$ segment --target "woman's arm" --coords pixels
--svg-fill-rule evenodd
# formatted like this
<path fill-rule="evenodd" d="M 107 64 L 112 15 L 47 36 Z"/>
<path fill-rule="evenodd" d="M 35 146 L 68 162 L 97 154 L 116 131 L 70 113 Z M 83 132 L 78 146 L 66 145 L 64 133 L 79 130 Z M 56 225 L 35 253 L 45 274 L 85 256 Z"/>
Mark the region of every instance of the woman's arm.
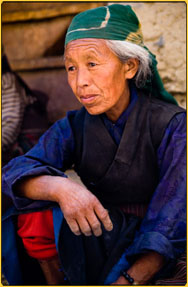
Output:
<path fill-rule="evenodd" d="M 84 187 L 74 182 L 66 177 L 63 171 L 71 167 L 74 161 L 74 139 L 69 118 L 67 117 L 53 125 L 40 139 L 37 145 L 30 150 L 26 155 L 17 158 L 11 161 L 3 170 L 3 189 L 6 194 L 12 198 L 17 209 L 25 209 L 30 210 L 43 207 L 49 205 L 53 202 L 57 202 L 60 206 L 63 212 L 64 216 L 72 231 L 76 234 L 83 233 L 89 235 L 93 232 L 98 237 L 101 233 L 101 221 L 109 232 L 113 227 L 107 211 L 93 194 Z M 70 117 L 75 117 L 75 112 L 69 112 Z"/>
<path fill-rule="evenodd" d="M 87 236 L 91 236 L 93 231 L 95 236 L 99 236 L 102 234 L 101 223 L 103 223 L 105 229 L 109 231 L 112 230 L 113 226 L 107 211 L 93 194 L 83 186 L 67 178 L 56 176 L 44 175 L 32 178 L 28 178 L 20 183 L 16 188 L 18 196 L 23 196 L 35 200 L 44 200 L 56 202 L 60 205 L 61 209 L 66 220 L 70 228 L 75 235 L 79 235 L 83 233 Z"/>

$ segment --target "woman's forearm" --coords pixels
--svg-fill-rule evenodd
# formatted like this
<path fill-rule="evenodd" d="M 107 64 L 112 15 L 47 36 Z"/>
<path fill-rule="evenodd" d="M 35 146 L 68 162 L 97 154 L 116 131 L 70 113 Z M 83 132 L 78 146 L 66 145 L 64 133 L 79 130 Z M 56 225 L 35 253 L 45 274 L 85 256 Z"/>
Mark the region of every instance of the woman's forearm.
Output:
<path fill-rule="evenodd" d="M 62 194 L 63 189 L 66 189 L 67 180 L 69 179 L 57 176 L 43 175 L 41 176 L 31 177 L 24 180 L 16 187 L 17 195 L 22 196 L 35 200 L 46 200 L 58 202 L 59 198 L 59 192 L 61 192 Z"/>
<path fill-rule="evenodd" d="M 149 252 L 140 256 L 136 261 L 129 269 L 127 272 L 134 280 L 140 284 L 144 284 L 151 280 L 156 273 L 163 267 L 164 263 L 164 257 L 158 253 L 154 251 L 149 251 Z"/>

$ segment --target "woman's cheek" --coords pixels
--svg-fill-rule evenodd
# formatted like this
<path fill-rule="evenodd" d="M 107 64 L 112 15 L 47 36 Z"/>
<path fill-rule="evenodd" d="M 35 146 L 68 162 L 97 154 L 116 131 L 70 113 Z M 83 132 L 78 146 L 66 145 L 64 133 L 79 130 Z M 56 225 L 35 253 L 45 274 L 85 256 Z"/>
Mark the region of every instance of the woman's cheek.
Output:
<path fill-rule="evenodd" d="M 70 77 L 68 77 L 68 83 L 72 90 L 75 95 L 76 95 L 76 84 L 75 80 Z"/>

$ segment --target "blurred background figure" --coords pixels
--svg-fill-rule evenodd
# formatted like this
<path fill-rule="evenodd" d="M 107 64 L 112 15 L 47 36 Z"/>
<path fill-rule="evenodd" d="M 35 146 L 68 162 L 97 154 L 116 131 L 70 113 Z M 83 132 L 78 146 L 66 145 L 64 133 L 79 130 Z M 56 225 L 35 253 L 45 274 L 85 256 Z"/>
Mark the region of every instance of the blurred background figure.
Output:
<path fill-rule="evenodd" d="M 13 147 L 20 133 L 22 123 L 24 115 L 25 108 L 36 101 L 36 98 L 32 96 L 29 89 L 20 78 L 13 73 L 10 68 L 7 58 L 5 54 L 3 54 L 2 61 L 2 142 L 3 158 L 3 162 L 8 162 L 9 158 L 13 157 Z"/>
<path fill-rule="evenodd" d="M 8 163 L 14 157 L 25 154 L 30 148 L 36 144 L 39 138 L 45 131 L 49 127 L 47 114 L 46 111 L 47 97 L 44 92 L 33 90 L 31 90 L 28 86 L 16 73 L 12 71 L 6 55 L 3 48 L 2 63 L 2 136 L 2 166 Z M 2 209 L 3 213 L 11 204 L 11 200 L 4 193 L 2 196 Z"/>
<path fill-rule="evenodd" d="M 47 96 L 43 93 L 36 91 L 32 91 L 22 79 L 15 73 L 11 69 L 6 56 L 3 52 L 2 61 L 2 152 L 2 159 L 3 165 L 7 163 L 10 159 L 16 156 L 21 155 L 28 151 L 37 141 L 40 135 L 46 130 L 48 126 L 48 122 L 46 113 L 45 109 L 47 101 Z"/>

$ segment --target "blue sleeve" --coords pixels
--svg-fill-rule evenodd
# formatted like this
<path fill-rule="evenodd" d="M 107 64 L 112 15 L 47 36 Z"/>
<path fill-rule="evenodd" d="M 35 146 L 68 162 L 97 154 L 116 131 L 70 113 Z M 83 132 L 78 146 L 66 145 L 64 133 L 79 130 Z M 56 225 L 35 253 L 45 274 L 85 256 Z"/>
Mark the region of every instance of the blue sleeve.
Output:
<path fill-rule="evenodd" d="M 157 152 L 159 171 L 159 183 L 150 203 L 146 216 L 143 220 L 139 231 L 137 234 L 133 243 L 129 249 L 127 255 L 130 259 L 136 255 L 152 250 L 164 255 L 167 260 L 176 258 L 181 253 L 185 252 L 186 244 L 186 117 L 185 113 L 180 113 L 173 118 L 167 128 Z"/>
<path fill-rule="evenodd" d="M 24 178 L 32 176 L 45 175 L 49 175 L 66 177 L 64 171 L 72 166 L 74 159 L 74 139 L 69 118 L 75 116 L 75 111 L 73 112 L 69 112 L 65 118 L 56 122 L 39 140 L 39 142 L 28 152 L 24 155 L 16 158 L 12 160 L 3 168 L 2 175 L 2 189 L 4 193 L 11 197 L 16 208 L 18 209 L 25 210 L 23 209 L 30 210 L 45 207 L 52 203 L 45 201 L 35 201 L 22 197 L 18 197 L 15 193 L 14 188 L 16 184 Z"/>

